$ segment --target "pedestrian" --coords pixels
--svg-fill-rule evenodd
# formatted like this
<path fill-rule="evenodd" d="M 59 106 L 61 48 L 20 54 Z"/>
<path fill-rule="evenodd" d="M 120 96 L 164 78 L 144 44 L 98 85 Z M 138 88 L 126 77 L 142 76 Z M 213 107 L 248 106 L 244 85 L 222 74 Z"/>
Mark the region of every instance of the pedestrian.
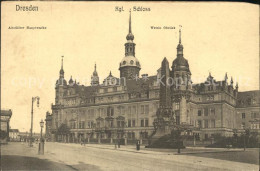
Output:
<path fill-rule="evenodd" d="M 118 139 L 118 148 L 120 148 L 120 139 Z"/>

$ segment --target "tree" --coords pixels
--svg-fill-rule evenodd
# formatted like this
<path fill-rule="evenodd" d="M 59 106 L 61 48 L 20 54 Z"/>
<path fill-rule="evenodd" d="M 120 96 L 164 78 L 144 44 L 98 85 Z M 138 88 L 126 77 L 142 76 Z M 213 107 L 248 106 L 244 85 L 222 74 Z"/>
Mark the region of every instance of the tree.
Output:
<path fill-rule="evenodd" d="M 63 123 L 63 124 L 60 125 L 57 131 L 57 135 L 66 135 L 70 133 L 70 129 L 67 125 Z"/>
<path fill-rule="evenodd" d="M 0 134 L 0 138 L 3 139 L 7 138 L 7 132 L 3 130 L 1 130 Z"/>

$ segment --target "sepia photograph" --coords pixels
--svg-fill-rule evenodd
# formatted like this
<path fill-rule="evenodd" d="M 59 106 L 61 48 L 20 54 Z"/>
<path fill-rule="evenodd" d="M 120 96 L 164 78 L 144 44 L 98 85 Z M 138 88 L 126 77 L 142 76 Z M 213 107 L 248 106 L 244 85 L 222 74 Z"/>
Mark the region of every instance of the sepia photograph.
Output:
<path fill-rule="evenodd" d="M 0 145 L 1 147 L 0 170 L 44 170 L 135 171 L 210 170 L 259 171 L 260 114 L 259 67 L 259 5 L 243 2 L 187 2 L 95 1 L 6 1 L 1 3 L 1 123 Z"/>

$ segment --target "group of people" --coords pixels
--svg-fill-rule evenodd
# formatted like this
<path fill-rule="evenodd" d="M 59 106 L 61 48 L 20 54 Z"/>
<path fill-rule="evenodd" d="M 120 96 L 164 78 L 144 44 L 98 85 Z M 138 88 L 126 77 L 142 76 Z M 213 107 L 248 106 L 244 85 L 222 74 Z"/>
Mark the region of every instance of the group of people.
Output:
<path fill-rule="evenodd" d="M 87 140 L 83 138 L 82 140 L 81 138 L 81 145 L 84 145 L 85 146 Z"/>

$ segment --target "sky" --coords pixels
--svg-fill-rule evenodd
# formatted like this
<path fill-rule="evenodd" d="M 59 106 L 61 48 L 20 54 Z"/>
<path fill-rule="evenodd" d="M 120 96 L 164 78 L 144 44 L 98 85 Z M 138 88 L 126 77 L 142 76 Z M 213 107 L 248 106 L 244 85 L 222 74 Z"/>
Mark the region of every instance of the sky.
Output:
<path fill-rule="evenodd" d="M 30 130 L 31 105 L 32 96 L 40 96 L 40 105 L 38 109 L 34 104 L 34 132 L 40 132 L 40 120 L 45 118 L 46 111 L 51 111 L 51 105 L 55 99 L 55 82 L 58 78 L 61 65 L 61 56 L 64 56 L 64 64 L 65 78 L 68 82 L 71 75 L 81 84 L 89 85 L 95 62 L 101 83 L 111 70 L 114 76 L 119 77 L 119 63 L 124 56 L 124 45 L 128 31 L 129 9 L 132 8 L 132 32 L 135 36 L 136 50 L 136 56 L 139 60 L 142 68 L 139 74 L 155 75 L 165 56 L 171 64 L 176 57 L 176 49 L 178 42 L 178 31 L 180 24 L 182 28 L 182 43 L 184 47 L 184 57 L 188 60 L 194 83 L 204 82 L 210 73 L 217 80 L 223 80 L 227 71 L 229 79 L 233 76 L 234 83 L 238 82 L 239 91 L 259 90 L 259 6 L 247 3 L 207 2 L 145 2 L 49 2 L 17 2 L 12 2 L 2 2 L 1 11 L 2 15 L 1 42 L 1 109 L 5 108 L 12 109 L 13 113 L 10 124 L 11 128 L 16 128 L 23 132 Z M 31 5 L 38 6 L 38 11 L 16 11 L 16 5 Z M 46 27 L 47 29 L 40 30 L 22 29 L 7 29 L 12 26 L 29 26 Z M 151 29 L 151 26 L 161 27 L 168 26 L 176 27 L 174 29 Z M 150 11 L 133 11 L 134 7 L 150 8 Z M 123 7 L 124 11 L 115 11 L 115 7 Z"/>

